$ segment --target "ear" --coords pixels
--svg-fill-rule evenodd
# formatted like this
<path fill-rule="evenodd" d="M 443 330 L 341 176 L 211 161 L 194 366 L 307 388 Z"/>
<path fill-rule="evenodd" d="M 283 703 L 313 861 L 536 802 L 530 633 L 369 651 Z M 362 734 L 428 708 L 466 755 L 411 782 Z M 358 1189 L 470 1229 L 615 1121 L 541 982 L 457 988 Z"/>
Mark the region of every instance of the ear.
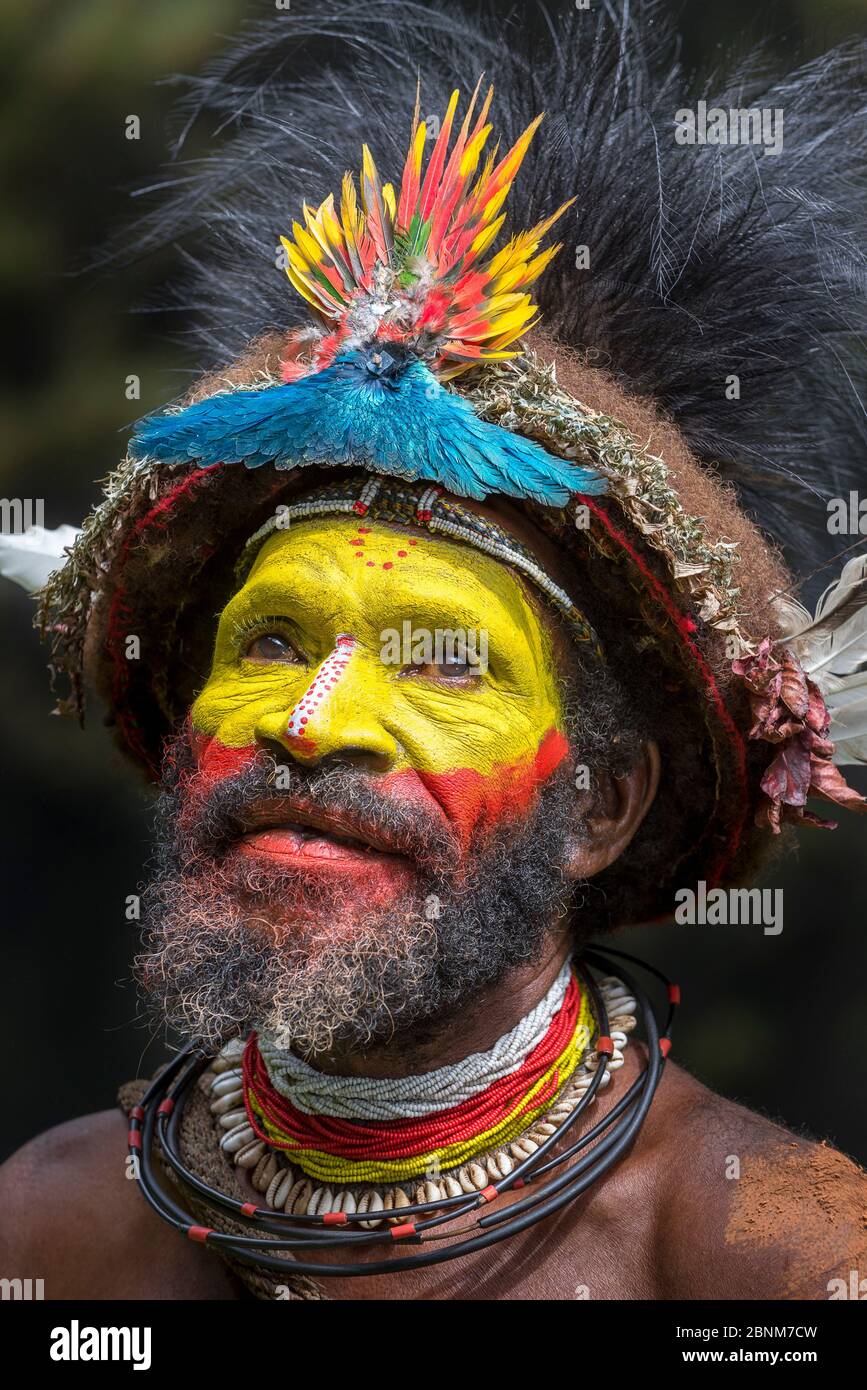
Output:
<path fill-rule="evenodd" d="M 592 878 L 617 860 L 628 846 L 642 823 L 657 793 L 661 770 L 661 760 L 657 743 L 650 741 L 644 745 L 633 766 L 622 777 L 603 772 L 592 792 L 583 793 L 585 804 L 579 807 L 581 824 L 570 844 L 566 867 L 569 878 Z"/>

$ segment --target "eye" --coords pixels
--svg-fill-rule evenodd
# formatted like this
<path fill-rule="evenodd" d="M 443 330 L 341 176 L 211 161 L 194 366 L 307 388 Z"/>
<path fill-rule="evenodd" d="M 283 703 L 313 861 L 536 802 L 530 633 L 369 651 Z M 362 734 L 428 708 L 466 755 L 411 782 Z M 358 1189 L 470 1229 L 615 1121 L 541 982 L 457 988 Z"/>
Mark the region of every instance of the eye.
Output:
<path fill-rule="evenodd" d="M 404 669 L 402 674 L 406 677 L 419 677 L 440 680 L 463 680 L 477 676 L 479 668 L 465 659 L 455 656 L 451 656 L 441 661 L 426 663 L 420 662 L 414 663 Z"/>
<path fill-rule="evenodd" d="M 286 636 L 270 631 L 253 635 L 242 648 L 242 656 L 248 661 L 264 663 L 270 662 L 299 663 L 300 657 Z"/>

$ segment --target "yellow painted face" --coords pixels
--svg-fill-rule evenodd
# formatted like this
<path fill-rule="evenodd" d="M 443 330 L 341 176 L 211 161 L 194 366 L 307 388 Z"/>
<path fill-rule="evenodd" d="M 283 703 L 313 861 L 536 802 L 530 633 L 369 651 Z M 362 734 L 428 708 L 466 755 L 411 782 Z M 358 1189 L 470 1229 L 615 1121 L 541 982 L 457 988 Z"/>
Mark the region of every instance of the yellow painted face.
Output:
<path fill-rule="evenodd" d="M 464 829 L 522 808 L 568 750 L 548 633 L 508 567 L 467 546 L 385 523 L 337 518 L 303 521 L 273 534 L 264 544 L 246 581 L 221 613 L 211 673 L 191 712 L 194 733 L 226 750 L 249 750 L 264 740 L 280 743 L 295 760 L 310 765 L 337 753 L 365 754 L 365 766 L 405 785 L 419 782 Z"/>

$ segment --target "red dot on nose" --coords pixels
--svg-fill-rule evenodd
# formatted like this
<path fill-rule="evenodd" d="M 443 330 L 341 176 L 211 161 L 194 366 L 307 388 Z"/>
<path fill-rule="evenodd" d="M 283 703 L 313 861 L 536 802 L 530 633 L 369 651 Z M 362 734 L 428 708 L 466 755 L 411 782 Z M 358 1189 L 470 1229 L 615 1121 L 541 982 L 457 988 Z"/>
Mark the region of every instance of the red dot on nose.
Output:
<path fill-rule="evenodd" d="M 384 562 L 382 567 L 385 569 L 389 569 L 393 567 L 393 562 Z"/>
<path fill-rule="evenodd" d="M 374 567 L 374 562 L 372 561 L 368 561 L 367 563 L 367 567 Z"/>
<path fill-rule="evenodd" d="M 406 557 L 408 553 L 406 550 L 398 550 L 397 555 L 402 558 Z"/>

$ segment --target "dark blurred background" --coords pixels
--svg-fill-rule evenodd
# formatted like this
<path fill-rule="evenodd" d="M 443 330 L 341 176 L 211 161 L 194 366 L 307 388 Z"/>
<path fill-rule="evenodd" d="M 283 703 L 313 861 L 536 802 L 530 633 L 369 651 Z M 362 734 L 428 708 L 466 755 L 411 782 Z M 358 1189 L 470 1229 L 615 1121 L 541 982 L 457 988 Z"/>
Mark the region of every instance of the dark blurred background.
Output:
<path fill-rule="evenodd" d="M 247 18 L 273 12 L 273 5 L 228 0 L 4 0 L 0 15 L 0 148 L 5 190 L 0 211 L 0 261 L 8 353 L 0 404 L 2 495 L 46 498 L 46 524 L 78 523 L 100 493 L 97 484 L 123 452 L 125 428 L 133 418 L 179 392 L 196 365 L 170 338 L 177 327 L 165 313 L 130 311 L 154 300 L 179 263 L 171 251 L 105 275 L 70 274 L 113 231 L 136 220 L 130 188 L 160 178 L 167 151 L 165 120 L 174 94 L 166 75 L 196 71 Z M 125 897 L 138 889 L 148 848 L 149 795 L 115 754 L 95 708 L 83 734 L 71 722 L 51 717 L 44 656 L 30 627 L 30 606 L 22 591 L 2 580 L 0 598 L 4 659 L 0 680 L 5 866 L 0 969 L 4 999 L 1 1158 L 38 1130 L 87 1111 L 111 1106 L 120 1081 L 151 1071 L 166 1054 L 164 1041 L 142 1027 L 129 977 L 137 925 L 124 920 Z M 798 854 L 770 870 L 765 882 L 785 889 L 785 925 L 781 936 L 764 936 L 760 927 L 661 927 L 625 934 L 616 944 L 652 959 L 682 983 L 685 999 L 675 1038 L 675 1057 L 714 1089 L 835 1144 L 867 1163 L 867 1019 L 864 1008 L 867 948 L 861 868 L 865 861 L 865 826 L 851 817 L 835 832 L 805 831 Z M 759 39 L 782 68 L 867 28 L 866 0 L 787 0 L 768 8 L 749 0 L 713 5 L 691 1 L 679 7 L 686 67 L 705 73 Z M 132 372 L 141 378 L 141 401 L 126 400 L 125 381 Z M 129 115 L 140 117 L 141 139 L 124 138 Z M 867 791 L 867 775 L 850 778 Z"/>

